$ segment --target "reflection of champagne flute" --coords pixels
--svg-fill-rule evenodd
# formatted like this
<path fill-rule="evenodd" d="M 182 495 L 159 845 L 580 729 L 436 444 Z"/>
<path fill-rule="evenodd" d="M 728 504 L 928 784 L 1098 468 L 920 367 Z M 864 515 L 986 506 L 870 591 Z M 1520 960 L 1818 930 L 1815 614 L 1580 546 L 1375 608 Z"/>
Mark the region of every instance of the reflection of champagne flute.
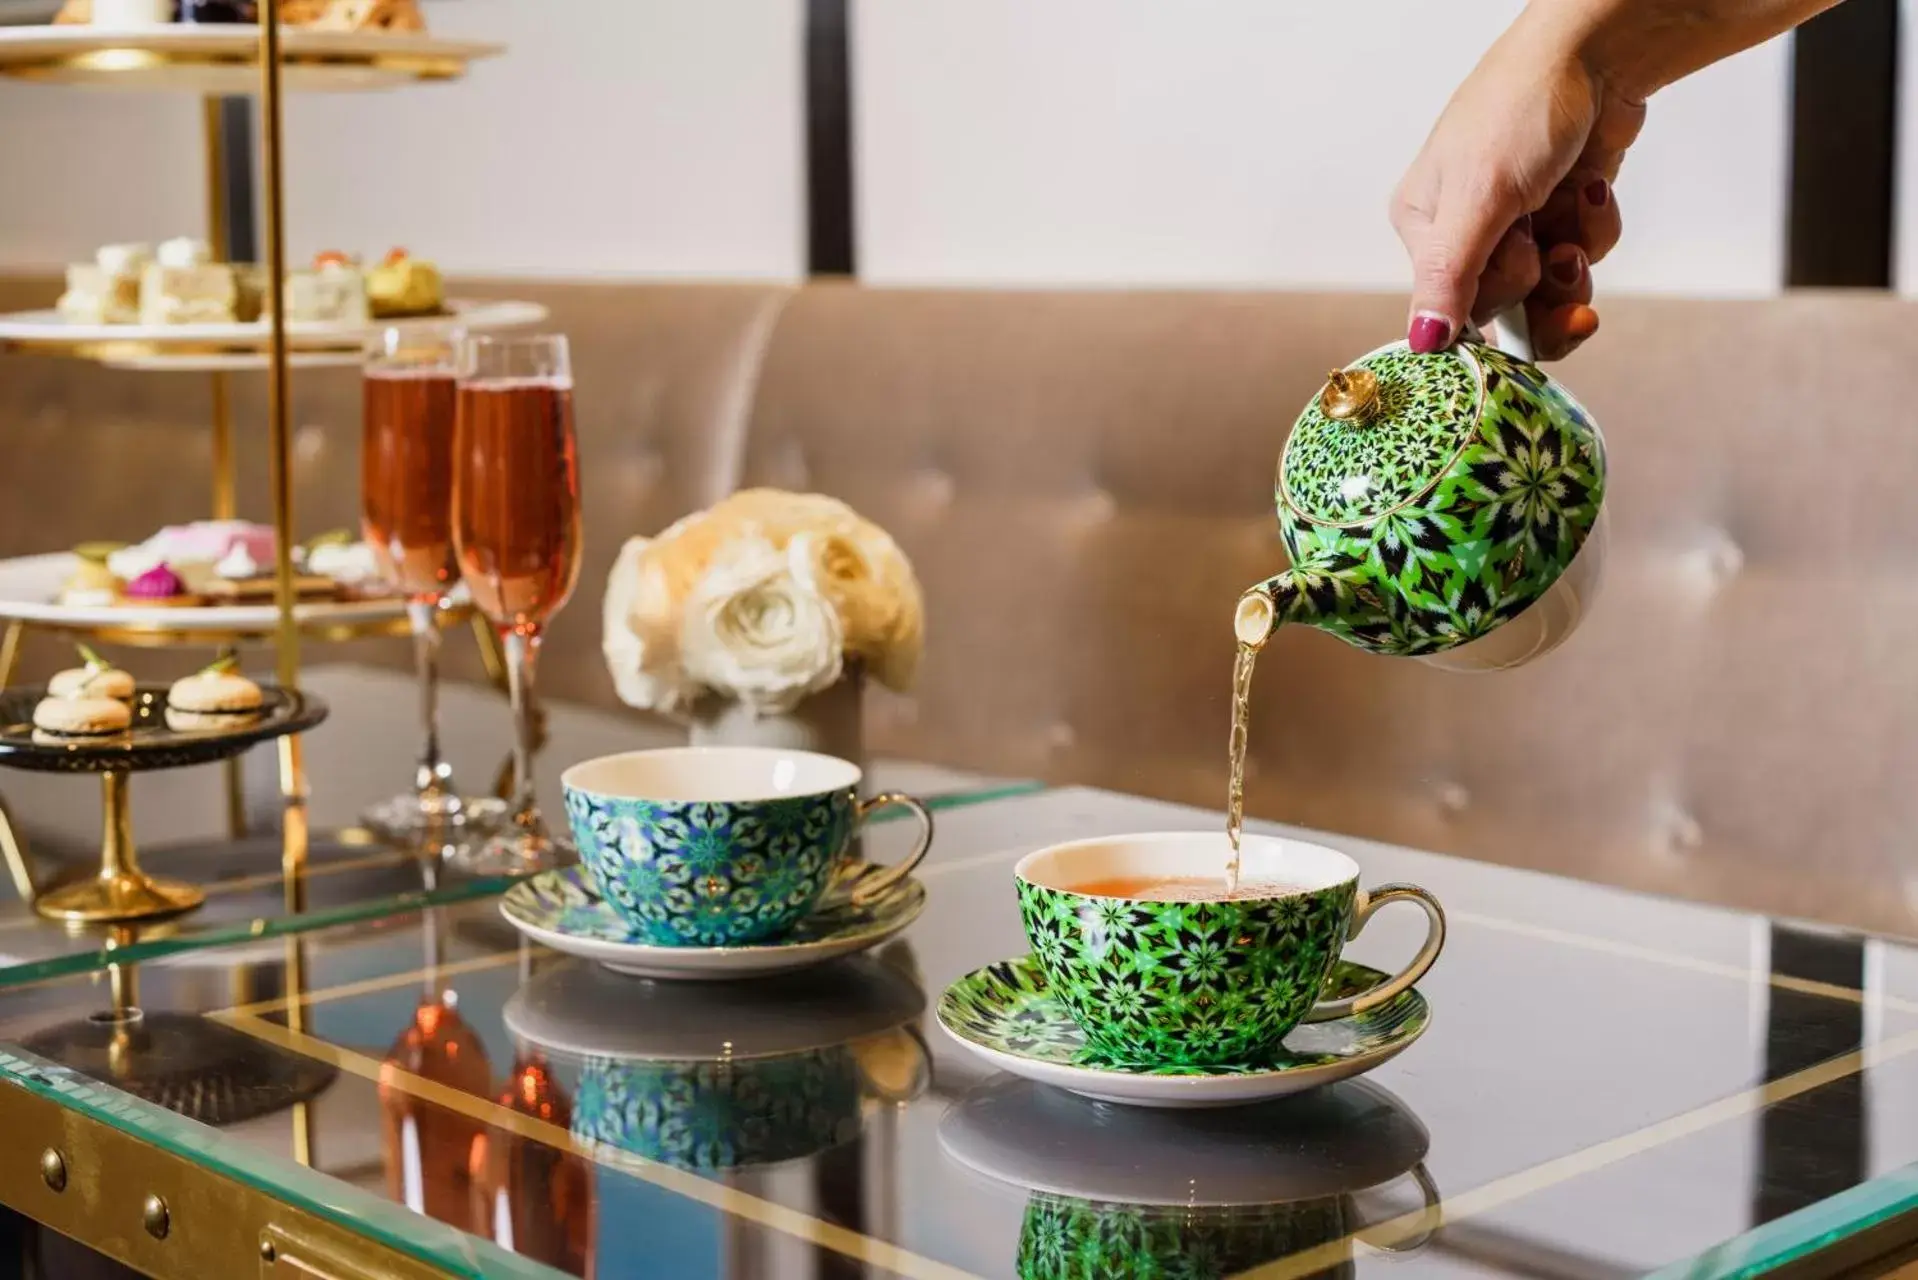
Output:
<path fill-rule="evenodd" d="M 477 606 L 498 630 L 507 658 L 516 737 L 516 788 L 511 826 L 479 847 L 463 850 L 457 859 L 470 870 L 494 873 L 532 872 L 570 858 L 570 844 L 549 834 L 537 808 L 532 771 L 535 664 L 544 625 L 568 600 L 579 576 L 581 528 L 569 350 L 564 336 L 468 338 L 462 342 L 454 443 L 452 531 L 459 566 Z"/>
<path fill-rule="evenodd" d="M 367 355 L 363 376 L 362 529 L 387 585 L 405 594 L 416 647 L 423 740 L 413 794 L 393 797 L 370 810 L 365 819 L 374 829 L 405 838 L 498 818 L 505 807 L 495 799 L 463 799 L 455 789 L 439 747 L 437 709 L 440 639 L 436 613 L 460 575 L 452 545 L 451 519 L 452 459 L 456 394 L 456 335 L 419 335 L 388 328 Z"/>
<path fill-rule="evenodd" d="M 498 1128 L 489 1128 L 477 1141 L 473 1150 L 473 1231 L 483 1231 L 503 1247 L 572 1275 L 589 1274 L 593 1223 L 593 1193 L 588 1163 L 549 1141 Z M 545 1058 L 536 1050 L 523 1047 L 497 1103 L 504 1108 L 565 1130 L 571 1120 L 571 1107 Z"/>
<path fill-rule="evenodd" d="M 458 1014 L 456 994 L 450 990 L 441 995 L 425 995 L 381 1067 L 379 1089 L 383 1121 L 382 1144 L 388 1194 L 411 1209 L 463 1229 L 471 1229 L 472 1149 L 484 1126 L 463 1113 L 423 1101 L 400 1076 L 406 1074 L 485 1099 L 492 1094 L 490 1067 L 482 1041 Z"/>

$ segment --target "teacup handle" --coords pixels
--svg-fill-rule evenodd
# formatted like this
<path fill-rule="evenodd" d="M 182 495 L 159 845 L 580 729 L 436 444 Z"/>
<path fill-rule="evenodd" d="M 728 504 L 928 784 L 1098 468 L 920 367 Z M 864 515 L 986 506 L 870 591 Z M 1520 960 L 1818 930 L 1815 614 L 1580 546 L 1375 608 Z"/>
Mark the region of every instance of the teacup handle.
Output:
<path fill-rule="evenodd" d="M 878 810 L 891 806 L 904 807 L 918 819 L 921 829 L 917 843 L 909 855 L 901 862 L 888 867 L 870 866 L 861 874 L 835 886 L 836 892 L 845 892 L 854 906 L 865 906 L 889 893 L 903 882 L 926 856 L 933 838 L 934 824 L 932 814 L 920 800 L 904 793 L 887 792 L 856 802 L 854 823 L 861 826 Z"/>
<path fill-rule="evenodd" d="M 1428 931 L 1425 941 L 1411 961 L 1394 976 L 1363 992 L 1342 999 L 1320 1001 L 1307 1014 L 1304 1021 L 1315 1022 L 1345 1018 L 1383 1004 L 1413 986 L 1429 969 L 1440 953 L 1446 937 L 1446 921 L 1442 907 L 1431 893 L 1415 885 L 1387 884 L 1368 891 L 1361 888 L 1347 936 L 1355 939 L 1377 909 L 1393 901 L 1408 901 L 1420 906 L 1428 918 Z"/>

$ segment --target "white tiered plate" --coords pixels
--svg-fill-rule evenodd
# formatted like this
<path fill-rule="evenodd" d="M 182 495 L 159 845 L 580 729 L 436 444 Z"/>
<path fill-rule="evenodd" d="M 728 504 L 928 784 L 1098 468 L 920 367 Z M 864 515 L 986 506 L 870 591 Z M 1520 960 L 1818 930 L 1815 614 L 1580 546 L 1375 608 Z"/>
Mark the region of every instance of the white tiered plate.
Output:
<path fill-rule="evenodd" d="M 260 34 L 257 25 L 165 24 L 118 29 L 89 25 L 0 27 L 0 74 L 63 84 L 139 89 L 175 89 L 210 95 L 249 94 L 259 91 L 258 53 Z M 503 45 L 422 34 L 371 32 L 321 32 L 288 27 L 282 31 L 283 84 L 290 91 L 352 91 L 388 88 L 410 82 L 459 79 L 471 62 L 503 54 Z"/>
<path fill-rule="evenodd" d="M 143 353 L 164 355 L 171 349 L 260 352 L 270 344 L 271 328 L 263 322 L 163 325 L 74 323 L 63 318 L 56 310 L 43 310 L 0 314 L 0 343 L 16 343 L 27 348 L 94 348 L 89 353 L 117 363 L 111 348 L 125 346 L 128 359 Z M 537 324 L 548 317 L 545 306 L 532 302 L 452 299 L 447 301 L 447 315 L 377 320 L 365 324 L 333 322 L 295 322 L 288 326 L 288 346 L 311 350 L 356 350 L 383 329 L 426 330 L 456 325 L 469 330 L 487 330 Z"/>
<path fill-rule="evenodd" d="M 113 629 L 168 632 L 188 636 L 197 633 L 270 635 L 278 623 L 274 604 L 203 606 L 72 606 L 56 603 L 61 588 L 79 566 L 79 558 L 68 552 L 0 560 L 0 619 L 22 621 L 72 630 Z M 400 622 L 405 616 L 405 600 L 399 597 L 360 601 L 315 601 L 296 605 L 296 622 L 305 629 L 348 628 Z"/>

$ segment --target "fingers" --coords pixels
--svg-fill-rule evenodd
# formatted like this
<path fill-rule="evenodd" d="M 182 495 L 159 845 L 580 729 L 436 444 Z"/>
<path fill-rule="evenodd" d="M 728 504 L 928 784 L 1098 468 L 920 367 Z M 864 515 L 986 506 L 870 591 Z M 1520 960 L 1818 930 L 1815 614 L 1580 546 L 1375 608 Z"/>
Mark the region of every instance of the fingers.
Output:
<path fill-rule="evenodd" d="M 1542 360 L 1562 359 L 1598 330 L 1598 314 L 1589 306 L 1594 291 L 1590 267 L 1582 249 L 1574 244 L 1560 244 L 1546 251 L 1541 282 L 1526 300 L 1527 312 L 1535 354 Z"/>
<path fill-rule="evenodd" d="M 1478 282 L 1476 299 L 1472 306 L 1471 318 L 1480 324 L 1520 303 L 1539 286 L 1542 272 L 1540 251 L 1532 230 L 1532 220 L 1528 215 L 1515 223 L 1500 240 Z"/>
<path fill-rule="evenodd" d="M 1535 233 L 1540 244 L 1548 246 L 1564 243 L 1578 244 L 1591 262 L 1601 261 L 1617 244 L 1622 233 L 1621 215 L 1610 183 L 1593 170 L 1585 169 L 1575 171 L 1555 189 L 1535 218 Z"/>
<path fill-rule="evenodd" d="M 1414 171 L 1395 197 L 1392 211 L 1394 225 L 1411 258 L 1415 272 L 1407 340 L 1413 352 L 1430 353 L 1446 348 L 1455 340 L 1472 310 L 1480 279 L 1501 239 L 1522 212 L 1509 199 L 1467 198 L 1458 193 L 1444 194 L 1437 179 Z"/>
<path fill-rule="evenodd" d="M 1534 299 L 1527 302 L 1527 315 L 1536 358 L 1544 362 L 1563 359 L 1599 330 L 1599 314 L 1589 305 L 1578 303 L 1549 306 Z"/>

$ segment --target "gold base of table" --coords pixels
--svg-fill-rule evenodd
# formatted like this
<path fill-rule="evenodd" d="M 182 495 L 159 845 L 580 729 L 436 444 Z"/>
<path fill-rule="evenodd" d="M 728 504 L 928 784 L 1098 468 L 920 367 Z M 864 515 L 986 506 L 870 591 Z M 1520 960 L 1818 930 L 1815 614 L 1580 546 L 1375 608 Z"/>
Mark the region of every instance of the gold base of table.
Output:
<path fill-rule="evenodd" d="M 90 878 L 49 889 L 33 898 L 32 908 L 40 917 L 72 924 L 121 923 L 165 919 L 195 910 L 205 901 L 204 891 L 192 885 L 149 877 L 139 867 L 133 843 L 128 800 L 129 774 L 119 771 L 102 773 L 104 820 L 100 871 Z"/>

